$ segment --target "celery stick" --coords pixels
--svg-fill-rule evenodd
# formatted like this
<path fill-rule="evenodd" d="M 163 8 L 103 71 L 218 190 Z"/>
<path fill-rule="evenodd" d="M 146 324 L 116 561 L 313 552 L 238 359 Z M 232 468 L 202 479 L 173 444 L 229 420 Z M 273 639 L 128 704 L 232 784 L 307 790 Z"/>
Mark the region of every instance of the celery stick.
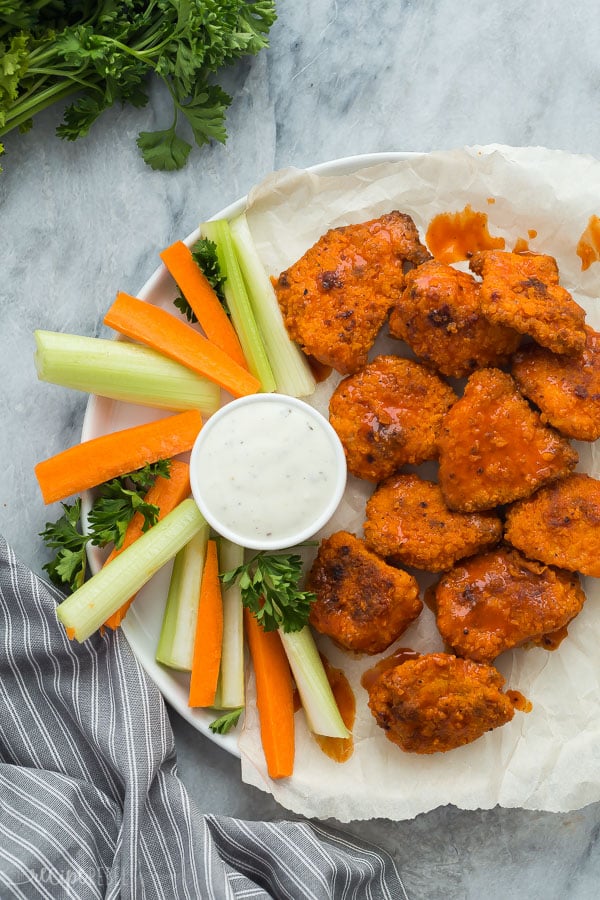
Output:
<path fill-rule="evenodd" d="M 223 641 L 219 682 L 215 705 L 222 709 L 231 709 L 245 705 L 243 609 L 239 579 L 222 589 L 223 603 Z M 220 572 L 225 572 L 235 569 L 244 562 L 244 548 L 222 538 L 220 542 L 219 553 Z"/>
<path fill-rule="evenodd" d="M 112 560 L 57 607 L 57 616 L 70 634 L 79 641 L 84 641 L 95 631 L 133 595 L 198 532 L 207 525 L 193 500 L 187 499 Z"/>
<path fill-rule="evenodd" d="M 318 735 L 345 738 L 350 734 L 343 721 L 335 700 L 313 637 L 308 625 L 296 632 L 284 632 L 282 628 L 278 629 L 300 696 L 310 730 Z"/>
<path fill-rule="evenodd" d="M 171 668 L 186 671 L 191 671 L 193 656 L 200 591 L 205 560 L 209 529 L 206 523 L 180 551 L 175 558 L 156 655 L 156 661 Z"/>
<path fill-rule="evenodd" d="M 256 320 L 262 335 L 272 369 L 276 380 L 278 392 L 297 397 L 309 396 L 314 392 L 316 384 L 306 357 L 288 335 L 273 286 L 258 255 L 245 215 L 241 214 L 229 224 L 238 261 L 250 299 Z"/>
<path fill-rule="evenodd" d="M 39 380 L 125 402 L 178 411 L 196 408 L 208 416 L 216 411 L 220 404 L 220 390 L 216 384 L 152 349 L 133 343 L 38 330 L 34 332 L 36 344 L 35 363 Z"/>
<path fill-rule="evenodd" d="M 266 392 L 273 392 L 277 387 L 260 331 L 257 325 L 238 262 L 228 222 L 222 219 L 201 224 L 200 229 L 202 236 L 210 239 L 216 244 L 219 263 L 222 272 L 226 279 L 223 289 L 234 327 L 238 336 L 250 371 L 261 383 L 261 391 Z"/>

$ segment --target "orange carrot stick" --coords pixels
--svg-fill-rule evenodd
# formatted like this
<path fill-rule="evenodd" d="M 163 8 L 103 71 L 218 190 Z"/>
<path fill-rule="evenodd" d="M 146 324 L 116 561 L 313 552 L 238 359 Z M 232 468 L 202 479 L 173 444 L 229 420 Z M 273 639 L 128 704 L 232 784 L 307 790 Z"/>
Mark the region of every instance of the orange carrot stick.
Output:
<path fill-rule="evenodd" d="M 158 520 L 160 520 L 184 500 L 190 494 L 189 465 L 183 461 L 172 460 L 170 466 L 170 475 L 167 479 L 159 475 L 152 486 L 145 495 L 145 502 L 159 507 Z M 131 519 L 127 527 L 121 547 L 113 549 L 106 560 L 105 565 L 129 546 L 143 533 L 144 517 L 140 512 L 136 512 Z M 104 624 L 114 630 L 121 624 L 135 596 L 134 595 L 116 612 L 106 620 Z"/>
<path fill-rule="evenodd" d="M 236 397 L 254 393 L 260 390 L 260 382 L 244 368 L 234 361 L 220 348 L 200 334 L 193 328 L 164 310 L 119 291 L 116 299 L 104 317 L 104 324 L 131 338 L 147 345 L 212 380 Z"/>
<path fill-rule="evenodd" d="M 290 669 L 284 649 L 277 632 L 265 632 L 252 613 L 245 608 L 244 615 L 246 632 L 256 678 L 257 706 L 260 718 L 261 738 L 269 776 L 273 778 L 291 777 L 293 770 L 295 747 L 294 734 L 294 709 L 293 684 Z"/>
<path fill-rule="evenodd" d="M 207 544 L 206 556 L 201 585 L 190 684 L 189 699 L 188 703 L 190 707 L 205 707 L 213 705 L 217 686 L 221 659 L 223 636 L 223 610 L 216 541 L 210 539 Z"/>
<path fill-rule="evenodd" d="M 45 503 L 50 503 L 77 494 L 118 476 L 134 471 L 149 463 L 168 458 L 190 450 L 202 425 L 201 415 L 195 409 L 148 423 L 108 434 L 76 445 L 37 464 L 34 469 Z"/>
<path fill-rule="evenodd" d="M 178 241 L 160 253 L 160 257 L 189 304 L 208 339 L 218 346 L 243 368 L 248 368 L 237 334 L 216 293 L 195 260 L 190 249 L 182 241 Z"/>

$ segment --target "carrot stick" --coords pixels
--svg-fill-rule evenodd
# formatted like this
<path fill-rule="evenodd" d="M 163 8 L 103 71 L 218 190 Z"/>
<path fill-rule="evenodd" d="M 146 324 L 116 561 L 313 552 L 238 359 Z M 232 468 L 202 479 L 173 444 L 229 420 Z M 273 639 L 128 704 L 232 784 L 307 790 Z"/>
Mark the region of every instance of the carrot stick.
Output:
<path fill-rule="evenodd" d="M 246 632 L 256 678 L 257 704 L 260 718 L 261 738 L 269 776 L 273 778 L 291 777 L 293 770 L 295 747 L 294 736 L 294 704 L 292 679 L 286 655 L 277 632 L 265 632 L 252 613 L 245 608 L 244 613 Z"/>
<path fill-rule="evenodd" d="M 159 521 L 188 496 L 190 492 L 189 471 L 189 464 L 176 460 L 171 460 L 169 478 L 158 476 L 152 486 L 145 495 L 145 502 L 157 506 L 159 510 L 158 515 Z M 121 547 L 117 549 L 113 548 L 104 564 L 108 563 L 134 542 L 143 533 L 144 517 L 140 512 L 136 512 L 128 524 Z M 104 624 L 114 630 L 121 624 L 135 596 L 135 594 L 116 612 L 108 618 Z"/>
<path fill-rule="evenodd" d="M 160 253 L 160 257 L 189 304 L 208 339 L 218 346 L 243 368 L 248 368 L 237 334 L 217 295 L 194 258 L 190 249 L 182 241 L 178 241 Z"/>
<path fill-rule="evenodd" d="M 219 347 L 201 335 L 193 328 L 164 310 L 119 291 L 116 299 L 105 316 L 104 323 L 110 327 L 135 340 L 140 341 L 212 380 L 236 397 L 254 393 L 260 390 L 260 382 L 244 368 L 234 361 Z"/>
<path fill-rule="evenodd" d="M 34 469 L 45 503 L 50 503 L 84 491 L 111 479 L 138 469 L 146 464 L 171 457 L 190 450 L 202 425 L 201 415 L 196 409 L 95 438 L 72 447 L 37 464 Z"/>
<path fill-rule="evenodd" d="M 210 539 L 207 544 L 206 556 L 201 585 L 190 684 L 189 699 L 188 703 L 190 707 L 205 707 L 213 705 L 217 686 L 221 659 L 223 635 L 223 610 L 216 541 Z"/>

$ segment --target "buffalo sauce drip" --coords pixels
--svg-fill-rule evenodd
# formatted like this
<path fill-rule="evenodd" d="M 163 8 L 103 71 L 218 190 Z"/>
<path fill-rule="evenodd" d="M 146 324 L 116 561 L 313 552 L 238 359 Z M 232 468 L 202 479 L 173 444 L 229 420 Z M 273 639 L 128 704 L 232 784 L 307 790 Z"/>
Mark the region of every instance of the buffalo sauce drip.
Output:
<path fill-rule="evenodd" d="M 549 651 L 553 651 L 557 649 L 565 638 L 568 636 L 568 627 L 566 625 L 554 631 L 543 635 L 534 641 L 536 645 L 540 646 Z"/>
<path fill-rule="evenodd" d="M 528 713 L 532 710 L 533 706 L 531 702 L 520 692 L 515 690 L 509 690 L 505 693 L 514 707 L 521 712 Z"/>
<path fill-rule="evenodd" d="M 581 236 L 577 245 L 576 251 L 581 260 L 581 270 L 587 270 L 592 264 L 600 259 L 600 218 L 593 214 L 589 219 L 587 227 Z"/>
<path fill-rule="evenodd" d="M 380 660 L 373 666 L 365 671 L 361 677 L 361 686 L 368 692 L 383 673 L 390 669 L 402 664 L 408 661 L 417 659 L 421 656 L 420 652 L 407 648 L 401 647 L 392 654 Z"/>
<path fill-rule="evenodd" d="M 342 670 L 332 666 L 324 655 L 320 654 L 329 683 L 343 721 L 350 732 L 354 724 L 356 708 L 354 693 L 347 678 Z M 346 761 L 352 756 L 354 749 L 354 742 L 352 736 L 345 738 L 338 738 L 323 736 L 315 734 L 314 738 L 324 753 L 333 760 L 341 763 Z"/>
<path fill-rule="evenodd" d="M 474 211 L 469 204 L 462 211 L 454 213 L 443 213 L 434 217 L 429 224 L 426 235 L 426 242 L 432 255 L 441 262 L 450 263 L 468 259 L 477 251 L 483 250 L 504 249 L 506 241 L 501 237 L 491 237 L 488 228 L 488 217 L 486 213 Z"/>

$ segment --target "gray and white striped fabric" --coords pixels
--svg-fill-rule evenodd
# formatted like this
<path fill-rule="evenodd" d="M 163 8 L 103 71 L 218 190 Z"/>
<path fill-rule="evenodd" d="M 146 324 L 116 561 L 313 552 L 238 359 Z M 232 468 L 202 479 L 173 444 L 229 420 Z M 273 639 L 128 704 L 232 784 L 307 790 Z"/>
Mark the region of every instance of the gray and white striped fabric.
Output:
<path fill-rule="evenodd" d="M 389 855 L 309 822 L 245 822 L 225 817 L 203 816 L 193 807 L 177 774 L 173 736 L 161 695 L 145 675 L 120 632 L 96 636 L 83 644 L 70 643 L 56 620 L 54 609 L 61 595 L 19 563 L 4 540 L 0 541 L 0 898 L 44 898 L 48 900 L 106 898 L 217 900 L 224 898 L 291 898 L 295 900 L 375 900 L 407 898 L 402 883 Z"/>

